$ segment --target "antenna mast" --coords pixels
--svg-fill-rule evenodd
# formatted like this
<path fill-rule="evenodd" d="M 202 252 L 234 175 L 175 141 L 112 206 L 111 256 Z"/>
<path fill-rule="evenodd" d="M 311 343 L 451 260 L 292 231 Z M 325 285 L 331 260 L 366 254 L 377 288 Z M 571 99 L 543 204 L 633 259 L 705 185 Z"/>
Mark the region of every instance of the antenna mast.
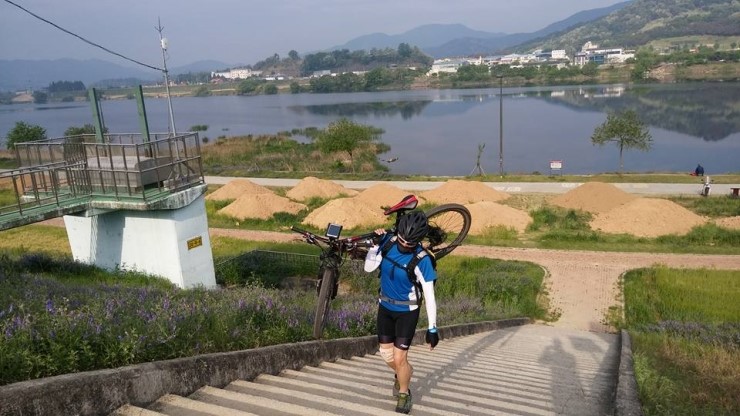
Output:
<path fill-rule="evenodd" d="M 155 29 L 159 32 L 163 59 L 163 71 L 165 82 L 166 94 L 167 96 L 170 126 L 170 131 L 173 135 L 177 135 L 176 131 L 170 91 L 169 84 L 169 80 L 167 67 L 166 62 L 166 53 L 168 45 L 167 39 L 162 37 L 162 32 L 164 28 L 161 26 L 161 22 L 158 16 L 158 25 Z"/>

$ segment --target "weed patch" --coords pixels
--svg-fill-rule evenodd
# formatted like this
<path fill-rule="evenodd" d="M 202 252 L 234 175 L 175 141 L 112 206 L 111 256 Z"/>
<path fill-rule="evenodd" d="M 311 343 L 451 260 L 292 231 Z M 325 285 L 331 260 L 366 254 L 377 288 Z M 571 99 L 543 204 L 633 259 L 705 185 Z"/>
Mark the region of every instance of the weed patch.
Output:
<path fill-rule="evenodd" d="M 728 415 L 740 413 L 740 348 L 740 273 L 733 271 L 705 270 L 679 270 L 657 267 L 632 271 L 625 274 L 624 287 L 626 325 L 632 336 L 636 375 L 643 409 L 647 415 L 683 415 L 706 414 Z"/>

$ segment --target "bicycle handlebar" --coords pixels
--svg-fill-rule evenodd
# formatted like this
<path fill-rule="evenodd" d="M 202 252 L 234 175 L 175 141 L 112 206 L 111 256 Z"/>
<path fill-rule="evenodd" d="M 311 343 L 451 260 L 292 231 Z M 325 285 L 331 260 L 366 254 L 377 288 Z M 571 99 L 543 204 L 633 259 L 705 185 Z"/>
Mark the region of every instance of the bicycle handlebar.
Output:
<path fill-rule="evenodd" d="M 307 242 L 311 244 L 318 245 L 318 241 L 328 245 L 345 246 L 349 246 L 349 248 L 367 245 L 368 247 L 372 244 L 359 244 L 365 240 L 372 240 L 380 236 L 373 231 L 365 234 L 354 236 L 338 239 L 333 239 L 313 233 L 295 226 L 291 226 L 291 230 L 303 235 Z M 386 232 L 393 232 L 389 228 Z"/>

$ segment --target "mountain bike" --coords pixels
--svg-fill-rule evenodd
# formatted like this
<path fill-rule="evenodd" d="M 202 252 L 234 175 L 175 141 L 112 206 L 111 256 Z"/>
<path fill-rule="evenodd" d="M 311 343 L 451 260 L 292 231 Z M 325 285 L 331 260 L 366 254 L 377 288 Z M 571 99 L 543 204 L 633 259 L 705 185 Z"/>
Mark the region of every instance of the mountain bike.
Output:
<path fill-rule="evenodd" d="M 374 232 L 340 239 L 342 224 L 329 224 L 323 236 L 292 226 L 291 230 L 302 235 L 305 242 L 315 245 L 321 249 L 319 272 L 317 284 L 318 300 L 314 317 L 313 336 L 317 339 L 322 338 L 331 302 L 337 295 L 341 265 L 348 256 L 354 259 L 363 259 L 369 248 L 378 243 L 379 236 Z M 471 226 L 471 215 L 468 209 L 459 204 L 450 203 L 437 206 L 425 212 L 429 222 L 429 231 L 422 241 L 422 246 L 438 260 L 450 253 L 464 241 Z M 413 195 L 408 195 L 395 205 L 384 210 L 384 215 L 389 216 L 395 214 L 395 221 L 393 227 L 385 232 L 394 233 L 402 216 L 416 208 L 419 200 Z"/>

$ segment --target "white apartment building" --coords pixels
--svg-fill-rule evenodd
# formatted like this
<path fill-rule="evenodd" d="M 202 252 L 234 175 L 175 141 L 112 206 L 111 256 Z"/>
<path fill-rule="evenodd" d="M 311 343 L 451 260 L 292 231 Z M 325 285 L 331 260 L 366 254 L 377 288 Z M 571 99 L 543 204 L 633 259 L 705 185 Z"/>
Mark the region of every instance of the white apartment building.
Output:
<path fill-rule="evenodd" d="M 427 73 L 428 76 L 441 73 L 456 73 L 459 67 L 466 63 L 466 59 L 443 58 L 445 59 L 434 60 L 432 67 Z"/>

